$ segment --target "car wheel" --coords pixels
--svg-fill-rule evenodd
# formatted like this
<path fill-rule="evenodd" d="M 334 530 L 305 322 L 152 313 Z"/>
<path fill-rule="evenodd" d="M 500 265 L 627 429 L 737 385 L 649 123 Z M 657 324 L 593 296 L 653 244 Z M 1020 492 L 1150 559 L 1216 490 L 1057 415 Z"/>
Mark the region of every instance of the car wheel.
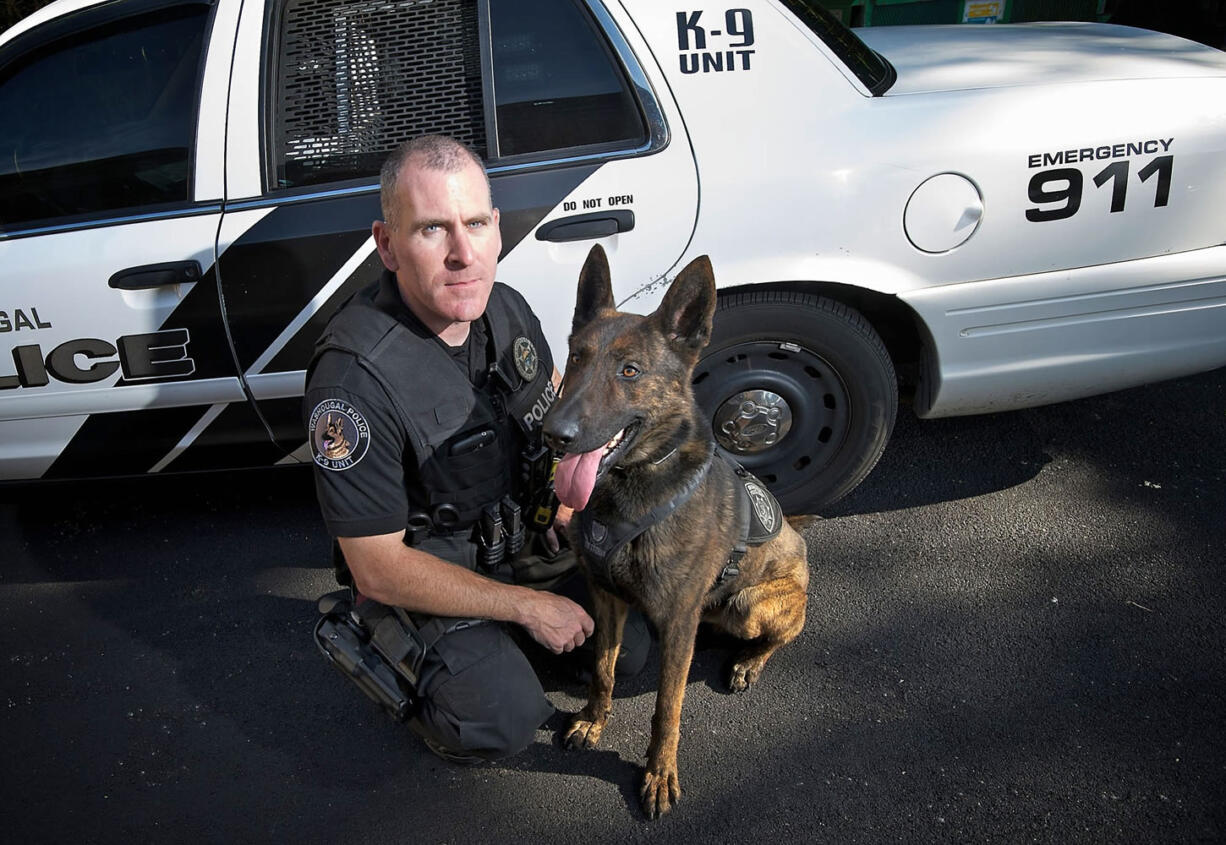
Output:
<path fill-rule="evenodd" d="M 694 372 L 693 389 L 720 446 L 771 488 L 787 514 L 812 513 L 846 495 L 862 481 L 877 463 L 891 434 L 897 409 L 898 391 L 894 368 L 881 338 L 857 311 L 830 299 L 807 294 L 772 291 L 753 291 L 721 297 L 717 307 L 711 341 Z"/>

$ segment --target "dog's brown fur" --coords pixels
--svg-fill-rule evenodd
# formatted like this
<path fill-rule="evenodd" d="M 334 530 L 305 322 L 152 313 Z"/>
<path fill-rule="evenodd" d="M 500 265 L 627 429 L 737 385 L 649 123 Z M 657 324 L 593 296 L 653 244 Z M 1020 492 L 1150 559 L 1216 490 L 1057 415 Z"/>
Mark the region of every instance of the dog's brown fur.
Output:
<path fill-rule="evenodd" d="M 638 518 L 675 495 L 711 454 L 712 434 L 693 398 L 690 379 L 700 353 L 709 340 L 716 297 L 710 261 L 704 256 L 693 261 L 678 275 L 656 312 L 647 317 L 616 312 L 605 253 L 596 245 L 581 272 L 563 394 L 545 421 L 546 436 L 555 447 L 572 453 L 595 450 L 625 427 L 638 425 L 634 438 L 598 481 L 585 510 L 601 522 Z M 672 514 L 627 545 L 609 561 L 612 583 L 650 619 L 659 634 L 661 664 L 656 706 L 641 798 L 644 812 L 652 819 L 669 810 L 680 795 L 677 766 L 680 714 L 699 621 L 708 621 L 749 642 L 734 661 L 728 682 L 733 691 L 744 691 L 757 681 L 769 657 L 803 630 L 808 574 L 805 541 L 786 522 L 775 539 L 749 550 L 732 581 L 715 586 L 736 539 L 735 474 L 717 457 L 694 494 Z M 597 743 L 611 713 L 614 670 L 628 607 L 627 602 L 593 584 L 597 658 L 586 706 L 578 713 L 564 738 L 568 748 L 591 748 Z"/>

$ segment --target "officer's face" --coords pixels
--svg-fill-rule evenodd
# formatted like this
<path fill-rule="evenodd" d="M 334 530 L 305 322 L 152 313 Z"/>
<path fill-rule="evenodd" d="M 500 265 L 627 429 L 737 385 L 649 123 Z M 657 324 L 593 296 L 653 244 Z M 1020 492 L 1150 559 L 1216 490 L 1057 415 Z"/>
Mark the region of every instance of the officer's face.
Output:
<path fill-rule="evenodd" d="M 466 162 L 463 168 L 454 172 L 427 169 L 411 158 L 402 168 L 397 185 L 396 201 L 398 213 L 395 227 L 377 221 L 373 227 L 377 248 L 386 267 L 396 275 L 400 292 L 406 304 L 427 327 L 448 342 L 457 343 L 467 336 L 468 323 L 483 314 L 491 291 L 501 246 L 498 209 L 492 208 L 484 174 L 474 162 Z"/>

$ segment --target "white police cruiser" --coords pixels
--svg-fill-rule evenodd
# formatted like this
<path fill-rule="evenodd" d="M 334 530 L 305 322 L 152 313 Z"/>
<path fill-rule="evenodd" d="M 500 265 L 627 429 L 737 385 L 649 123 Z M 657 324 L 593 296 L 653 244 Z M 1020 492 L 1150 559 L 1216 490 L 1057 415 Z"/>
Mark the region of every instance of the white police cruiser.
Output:
<path fill-rule="evenodd" d="M 672 273 L 697 254 L 710 254 L 722 292 L 715 337 L 697 371 L 695 388 L 722 445 L 771 485 L 791 512 L 819 507 L 852 489 L 871 469 L 889 438 L 902 381 L 921 417 L 987 412 L 1054 402 L 1226 365 L 1226 54 L 1167 35 L 1093 24 L 844 29 L 814 1 L 778 0 L 664 4 L 654 0 L 59 0 L 0 35 L 0 478 L 33 479 L 223 468 L 309 461 L 300 408 L 305 363 L 326 316 L 380 269 L 369 226 L 378 213 L 376 170 L 388 149 L 412 134 L 443 131 L 471 143 L 487 160 L 505 232 L 499 278 L 525 292 L 563 359 L 578 269 L 592 242 L 605 245 L 624 309 L 652 310 Z"/>

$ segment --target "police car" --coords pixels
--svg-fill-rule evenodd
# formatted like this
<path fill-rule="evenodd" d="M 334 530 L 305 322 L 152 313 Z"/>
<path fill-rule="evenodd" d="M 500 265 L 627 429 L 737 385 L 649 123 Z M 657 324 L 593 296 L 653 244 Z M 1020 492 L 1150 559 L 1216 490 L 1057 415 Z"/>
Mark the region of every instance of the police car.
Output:
<path fill-rule="evenodd" d="M 369 230 L 379 211 L 376 170 L 387 151 L 409 135 L 442 131 L 467 141 L 487 160 L 505 243 L 498 277 L 526 294 L 562 361 L 579 267 L 593 242 L 604 245 L 624 310 L 654 309 L 673 273 L 698 254 L 710 254 L 722 292 L 714 338 L 696 372 L 695 388 L 722 446 L 771 485 L 789 511 L 815 509 L 852 489 L 872 468 L 890 436 L 901 386 L 919 417 L 982 413 L 1055 402 L 1226 365 L 1226 54 L 1167 35 L 1095 24 L 877 28 L 851 32 L 809 0 L 660 3 L 656 0 L 59 0 L 0 35 L 0 478 L 36 479 L 211 469 L 309 462 L 300 405 L 306 363 L 326 316 L 381 269 Z"/>

